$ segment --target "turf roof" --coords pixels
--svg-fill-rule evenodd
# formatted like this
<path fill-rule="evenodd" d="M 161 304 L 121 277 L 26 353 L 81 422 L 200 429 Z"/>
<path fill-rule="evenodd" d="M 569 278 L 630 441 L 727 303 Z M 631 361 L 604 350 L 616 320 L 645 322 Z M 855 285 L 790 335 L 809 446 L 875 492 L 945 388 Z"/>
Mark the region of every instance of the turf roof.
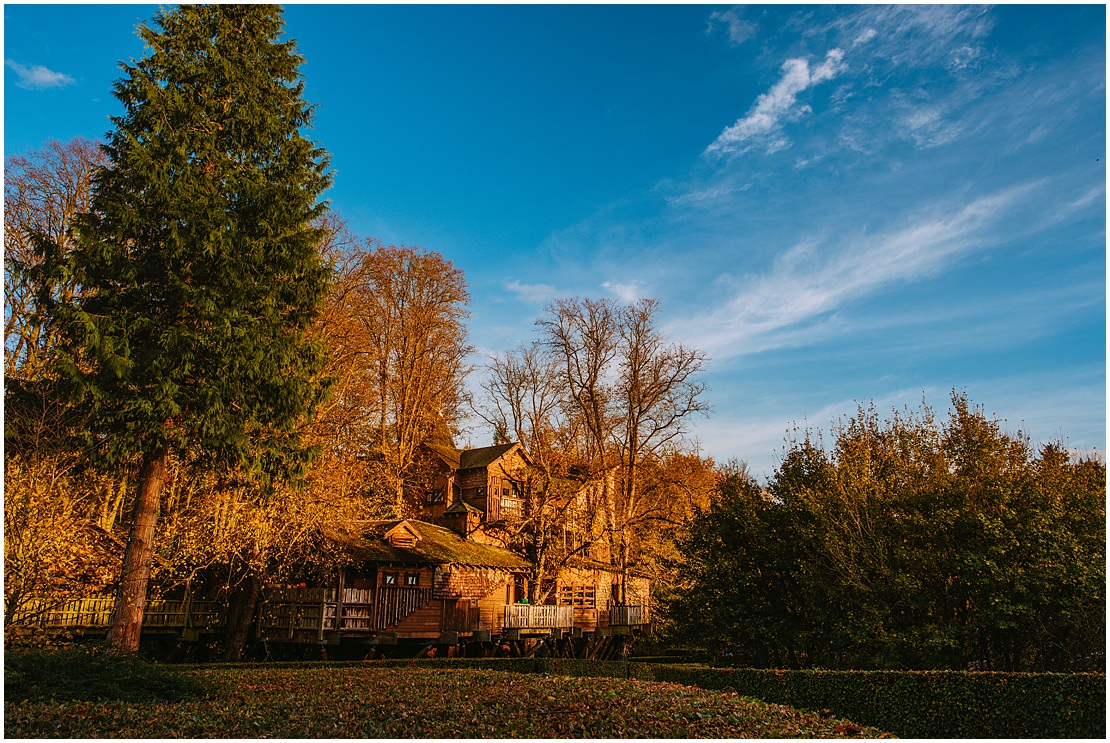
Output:
<path fill-rule="evenodd" d="M 530 564 L 521 556 L 509 550 L 464 539 L 453 531 L 431 523 L 411 519 L 406 521 L 421 537 L 411 549 L 391 546 L 384 538 L 385 534 L 403 521 L 397 520 L 378 522 L 365 522 L 357 533 L 348 533 L 336 536 L 354 559 L 364 561 L 427 565 L 456 564 L 477 567 L 492 567 L 512 569 L 526 569 Z"/>

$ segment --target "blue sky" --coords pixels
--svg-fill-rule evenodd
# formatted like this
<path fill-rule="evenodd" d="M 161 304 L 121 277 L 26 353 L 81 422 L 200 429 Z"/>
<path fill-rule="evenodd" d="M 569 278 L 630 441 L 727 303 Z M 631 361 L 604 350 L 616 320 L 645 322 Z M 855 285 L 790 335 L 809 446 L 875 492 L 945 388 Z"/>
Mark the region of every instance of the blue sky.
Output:
<path fill-rule="evenodd" d="M 542 306 L 557 296 L 656 297 L 670 338 L 705 350 L 712 416 L 695 424 L 703 452 L 720 460 L 743 459 L 763 478 L 771 475 L 794 423 L 823 429 L 872 399 L 881 413 L 926 400 L 943 415 L 954 387 L 1039 443 L 1062 438 L 1073 449 L 1105 451 L 1106 16 L 1104 6 L 290 6 L 286 9 L 286 29 L 305 57 L 306 98 L 319 106 L 313 136 L 331 153 L 335 176 L 330 203 L 362 235 L 439 251 L 464 270 L 472 293 L 471 339 L 480 356 L 529 341 Z M 155 6 L 34 6 L 4 6 L 6 155 L 38 147 L 51 138 L 103 137 L 118 106 L 110 93 L 120 60 L 142 56 L 134 25 L 153 16 Z M 474 428 L 471 443 L 488 444 L 489 432 Z"/>

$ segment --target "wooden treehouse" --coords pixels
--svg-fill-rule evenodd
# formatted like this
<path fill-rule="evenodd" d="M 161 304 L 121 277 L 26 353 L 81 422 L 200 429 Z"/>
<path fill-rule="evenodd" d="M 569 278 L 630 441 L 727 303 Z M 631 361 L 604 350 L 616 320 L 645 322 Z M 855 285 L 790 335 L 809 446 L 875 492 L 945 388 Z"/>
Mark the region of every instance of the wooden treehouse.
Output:
<path fill-rule="evenodd" d="M 570 657 L 608 657 L 621 653 L 628 638 L 650 629 L 648 575 L 618 570 L 604 561 L 579 557 L 560 572 L 544 604 L 526 603 L 531 566 L 522 556 L 505 548 L 491 528 L 519 516 L 523 504 L 515 471 L 527 465 L 527 455 L 518 443 L 458 453 L 446 445 L 435 451 L 441 470 L 422 504 L 424 520 L 415 519 L 360 523 L 328 535 L 344 556 L 331 579 L 310 584 L 265 587 L 252 621 L 250 637 L 269 648 L 292 644 L 337 648 L 341 655 L 362 656 L 390 653 L 428 652 L 434 646 L 449 654 L 514 654 L 534 652 L 541 639 L 553 653 Z M 225 603 L 188 596 L 179 600 L 149 599 L 142 634 L 170 636 L 181 642 L 215 641 L 225 632 Z M 96 632 L 106 629 L 112 605 L 110 597 L 32 606 L 16 619 L 49 630 Z"/>

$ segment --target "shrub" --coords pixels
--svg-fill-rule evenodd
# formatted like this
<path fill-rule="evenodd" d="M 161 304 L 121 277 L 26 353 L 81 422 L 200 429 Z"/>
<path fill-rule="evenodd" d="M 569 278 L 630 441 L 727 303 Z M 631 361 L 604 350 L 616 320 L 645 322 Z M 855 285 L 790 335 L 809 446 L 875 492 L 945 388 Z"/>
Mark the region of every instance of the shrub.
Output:
<path fill-rule="evenodd" d="M 9 651 L 4 656 L 4 694 L 7 701 L 46 699 L 73 701 L 103 701 L 114 700 L 130 702 L 157 701 L 174 701 L 203 695 L 205 689 L 196 678 L 185 675 L 174 669 L 135 657 L 115 654 L 100 645 L 91 647 L 77 647 L 55 650 Z"/>

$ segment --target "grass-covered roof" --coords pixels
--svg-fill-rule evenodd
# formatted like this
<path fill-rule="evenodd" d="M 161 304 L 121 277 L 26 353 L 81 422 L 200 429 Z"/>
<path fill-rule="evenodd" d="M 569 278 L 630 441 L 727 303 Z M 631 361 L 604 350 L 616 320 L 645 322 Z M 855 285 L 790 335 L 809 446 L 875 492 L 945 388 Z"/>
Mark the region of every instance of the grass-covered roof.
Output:
<path fill-rule="evenodd" d="M 403 548 L 390 545 L 384 536 L 403 521 L 362 522 L 356 529 L 350 529 L 334 536 L 354 559 L 362 561 L 425 565 L 437 565 L 454 564 L 478 567 L 492 567 L 508 569 L 524 569 L 530 566 L 524 558 L 509 550 L 467 540 L 449 529 L 429 523 L 410 519 L 406 522 L 420 537 L 412 548 Z"/>

